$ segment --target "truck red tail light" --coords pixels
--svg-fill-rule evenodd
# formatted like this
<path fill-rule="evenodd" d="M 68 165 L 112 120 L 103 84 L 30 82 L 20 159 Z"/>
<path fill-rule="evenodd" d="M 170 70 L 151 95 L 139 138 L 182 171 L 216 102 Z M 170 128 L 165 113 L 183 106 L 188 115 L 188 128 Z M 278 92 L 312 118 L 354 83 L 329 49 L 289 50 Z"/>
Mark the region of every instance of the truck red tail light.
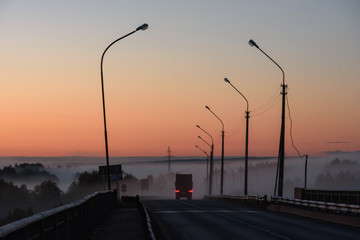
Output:
<path fill-rule="evenodd" d="M 191 193 L 194 191 L 192 190 L 187 191 L 190 193 Z"/>
<path fill-rule="evenodd" d="M 175 190 L 176 193 L 180 192 L 180 190 Z"/>

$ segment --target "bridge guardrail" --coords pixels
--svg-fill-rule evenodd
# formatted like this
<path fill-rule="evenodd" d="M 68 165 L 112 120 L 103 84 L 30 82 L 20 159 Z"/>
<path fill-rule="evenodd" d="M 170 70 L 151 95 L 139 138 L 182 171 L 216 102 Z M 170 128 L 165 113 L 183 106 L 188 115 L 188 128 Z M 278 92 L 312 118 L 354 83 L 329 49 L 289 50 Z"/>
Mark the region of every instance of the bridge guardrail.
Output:
<path fill-rule="evenodd" d="M 300 188 L 296 187 L 295 189 L 294 187 L 294 197 L 298 199 L 307 200 L 326 202 L 330 202 L 346 204 L 355 205 L 360 205 L 360 191 L 352 190 L 330 190 L 310 189 Z"/>
<path fill-rule="evenodd" d="M 284 205 L 293 206 L 297 207 L 323 211 L 328 212 L 347 214 L 353 215 L 360 216 L 360 205 L 355 205 L 338 203 L 326 202 L 307 200 L 298 199 L 290 198 L 278 197 L 272 196 L 271 198 L 271 202 L 278 205 Z"/>
<path fill-rule="evenodd" d="M 301 208 L 314 210 L 326 212 L 338 213 L 350 215 L 360 216 L 360 205 L 355 205 L 339 203 L 317 201 L 288 198 L 281 197 L 271 196 L 270 202 L 267 201 L 267 196 L 241 196 L 219 195 L 208 195 L 204 198 L 217 199 L 238 202 L 242 204 L 257 205 L 265 206 L 269 203 L 280 205 L 284 205 Z"/>
<path fill-rule="evenodd" d="M 242 204 L 256 205 L 261 206 L 266 206 L 267 204 L 267 197 L 266 195 L 262 196 L 257 195 L 251 196 L 240 196 L 222 195 L 207 195 L 203 198 L 215 199 L 238 202 Z"/>
<path fill-rule="evenodd" d="M 96 192 L 81 199 L 75 202 L 36 214 L 31 216 L 0 227 L 0 240 L 21 239 L 27 240 L 30 239 L 34 240 L 38 239 L 45 240 L 49 239 L 53 240 L 70 239 L 87 239 L 89 233 L 99 220 L 115 207 L 117 194 L 115 189 L 110 191 Z"/>

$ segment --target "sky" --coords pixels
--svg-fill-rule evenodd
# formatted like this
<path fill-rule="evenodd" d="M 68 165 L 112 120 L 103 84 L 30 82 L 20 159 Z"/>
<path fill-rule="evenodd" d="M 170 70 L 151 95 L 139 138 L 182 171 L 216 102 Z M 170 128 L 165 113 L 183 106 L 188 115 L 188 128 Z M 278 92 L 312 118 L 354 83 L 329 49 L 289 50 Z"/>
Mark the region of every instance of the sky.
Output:
<path fill-rule="evenodd" d="M 212 141 L 194 125 L 199 125 L 214 137 L 215 156 L 221 155 L 221 123 L 206 108 L 206 104 L 225 124 L 225 156 L 243 156 L 245 148 L 245 118 L 246 102 L 230 85 L 224 82 L 225 76 L 248 99 L 250 112 L 249 129 L 249 156 L 277 156 L 279 146 L 281 111 L 281 70 L 256 48 L 249 46 L 248 42 L 251 38 L 284 69 L 288 91 L 287 95 L 292 125 L 287 107 L 285 130 L 285 156 L 297 156 L 291 142 L 290 127 L 294 143 L 301 154 L 320 155 L 328 151 L 352 152 L 360 150 L 360 93 L 360 46 L 360 0 L 272 0 L 240 1 L 236 0 L 156 1 L 139 0 L 127 1 L 91 1 L 0 0 L 0 133 L 0 156 L 105 156 L 105 148 L 101 92 L 100 61 L 102 53 L 110 43 L 134 30 L 143 23 L 150 24 L 147 30 L 137 32 L 113 45 L 107 52 L 104 59 L 104 78 L 109 147 L 109 156 L 165 156 L 169 145 L 174 156 L 203 156 L 195 144 L 209 152 L 209 147 L 198 138 L 199 134 L 205 141 Z"/>

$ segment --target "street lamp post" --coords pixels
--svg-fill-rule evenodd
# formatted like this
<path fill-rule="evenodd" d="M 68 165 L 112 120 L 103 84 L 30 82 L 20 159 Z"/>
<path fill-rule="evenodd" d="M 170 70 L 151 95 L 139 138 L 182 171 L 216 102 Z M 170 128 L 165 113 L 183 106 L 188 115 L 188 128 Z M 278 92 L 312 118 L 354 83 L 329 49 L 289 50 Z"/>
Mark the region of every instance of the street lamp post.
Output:
<path fill-rule="evenodd" d="M 221 171 L 220 188 L 220 195 L 223 195 L 223 190 L 224 168 L 224 124 L 222 120 L 207 106 L 204 107 L 209 110 L 221 123 L 222 125 L 222 150 L 221 167 Z"/>
<path fill-rule="evenodd" d="M 207 157 L 206 177 L 206 192 L 208 188 L 208 169 L 209 161 L 209 157 L 208 153 L 199 147 L 200 146 L 195 145 L 196 149 L 197 148 L 204 153 Z M 199 135 L 198 137 L 202 140 L 207 144 L 209 144 L 203 140 Z"/>
<path fill-rule="evenodd" d="M 307 167 L 308 159 L 308 155 L 305 155 L 305 159 L 306 157 L 305 162 L 305 169 L 304 184 L 304 189 L 307 189 Z"/>
<path fill-rule="evenodd" d="M 249 45 L 252 46 L 256 47 L 258 49 L 267 57 L 281 70 L 283 78 L 282 79 L 282 109 L 281 124 L 280 141 L 279 145 L 278 164 L 278 171 L 279 175 L 278 184 L 278 196 L 283 196 L 283 187 L 284 169 L 284 165 L 285 149 L 284 151 L 285 143 L 285 97 L 287 93 L 286 91 L 287 85 L 285 85 L 285 75 L 283 70 L 277 62 L 276 62 L 268 55 L 251 39 L 250 41 L 249 39 Z M 276 193 L 276 189 L 275 187 L 275 191 L 274 196 Z"/>
<path fill-rule="evenodd" d="M 212 141 L 212 143 L 210 147 L 211 147 L 210 160 L 210 165 L 209 182 L 209 195 L 213 194 L 212 193 L 212 186 L 213 170 L 213 156 L 214 144 L 213 137 L 207 132 L 198 125 L 195 126 L 197 127 L 209 136 L 210 136 L 210 137 Z M 201 138 L 200 135 L 199 138 Z"/>
<path fill-rule="evenodd" d="M 247 98 L 234 86 L 231 83 L 227 78 L 224 78 L 224 81 L 230 84 L 245 100 L 247 104 L 246 117 L 245 115 L 246 121 L 246 132 L 245 151 L 245 171 L 244 190 L 244 195 L 247 195 L 248 193 L 248 145 L 249 121 L 250 115 L 249 108 L 249 104 Z"/>
<path fill-rule="evenodd" d="M 212 163 L 213 149 L 213 145 L 210 144 L 206 141 L 200 136 L 197 137 L 210 147 L 210 160 L 211 158 L 210 163 L 210 179 L 208 175 L 207 176 L 208 184 L 207 182 L 208 187 L 207 185 L 208 194 L 211 195 L 212 191 L 210 188 L 210 185 L 212 185 L 212 170 L 213 168 Z M 207 175 L 209 171 L 208 167 L 208 163 L 207 165 Z"/>
<path fill-rule="evenodd" d="M 148 28 L 148 24 L 144 24 L 140 26 L 135 30 L 119 38 L 111 43 L 104 51 L 101 58 L 101 76 L 102 96 L 103 109 L 104 127 L 105 140 L 106 160 L 106 166 L 108 186 L 108 190 L 111 190 L 110 169 L 109 164 L 108 143 L 107 130 L 106 120 L 105 101 L 104 91 L 103 74 L 103 62 L 104 56 L 108 49 L 114 44 L 120 40 L 140 30 L 145 30 Z"/>

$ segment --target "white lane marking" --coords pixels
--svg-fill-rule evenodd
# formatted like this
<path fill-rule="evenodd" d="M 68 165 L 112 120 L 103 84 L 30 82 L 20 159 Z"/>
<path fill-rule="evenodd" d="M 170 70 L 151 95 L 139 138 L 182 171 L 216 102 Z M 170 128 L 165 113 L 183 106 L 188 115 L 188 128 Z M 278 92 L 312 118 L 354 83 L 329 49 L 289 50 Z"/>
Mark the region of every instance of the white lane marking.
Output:
<path fill-rule="evenodd" d="M 217 215 L 224 217 L 237 222 L 239 223 L 247 226 L 258 230 L 261 231 L 268 233 L 277 237 L 281 238 L 282 239 L 289 240 L 291 239 L 287 237 L 273 232 L 269 230 L 259 227 L 255 225 L 251 224 L 245 222 L 229 216 L 224 215 L 220 213 L 217 213 Z"/>
<path fill-rule="evenodd" d="M 175 213 L 241 213 L 250 213 L 259 212 L 257 211 L 249 211 L 225 210 L 179 210 L 181 211 L 173 210 L 157 210 L 159 211 L 154 211 L 152 212 L 158 214 Z"/>
<path fill-rule="evenodd" d="M 271 231 L 257 226 L 243 221 L 237 219 L 229 216 L 227 216 L 219 212 L 214 212 L 214 214 L 218 215 L 223 217 L 234 221 L 247 226 L 269 234 L 273 235 L 282 239 L 288 240 L 292 240 L 291 239 L 285 236 L 275 233 Z M 185 205 L 192 206 L 190 207 L 197 208 L 203 210 L 207 210 L 203 208 L 189 203 L 184 201 L 182 201 L 176 200 L 179 202 L 184 204 Z"/>

